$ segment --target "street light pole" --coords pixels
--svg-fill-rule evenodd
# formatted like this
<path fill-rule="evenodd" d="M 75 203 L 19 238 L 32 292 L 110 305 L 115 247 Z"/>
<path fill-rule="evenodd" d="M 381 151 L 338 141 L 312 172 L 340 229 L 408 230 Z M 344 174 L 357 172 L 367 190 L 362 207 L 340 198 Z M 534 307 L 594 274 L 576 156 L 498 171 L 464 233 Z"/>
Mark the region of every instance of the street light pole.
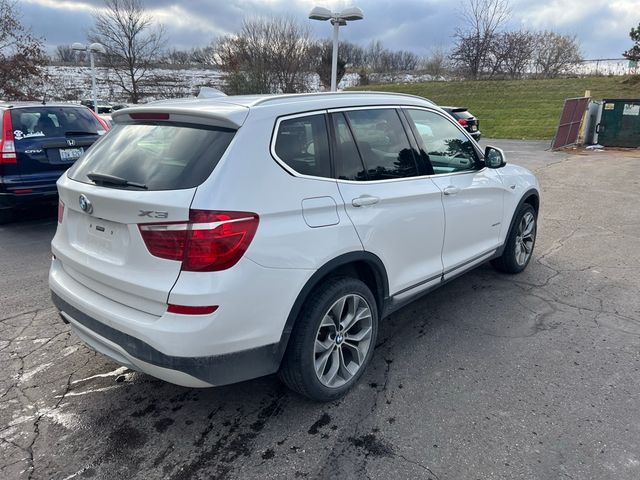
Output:
<path fill-rule="evenodd" d="M 107 53 L 103 45 L 99 43 L 93 43 L 89 45 L 85 45 L 81 43 L 77 42 L 72 44 L 72 49 L 78 51 L 88 51 L 90 59 L 90 65 L 92 81 L 92 93 L 93 109 L 96 114 L 98 113 L 96 79 L 95 68 L 94 53 Z"/>
<path fill-rule="evenodd" d="M 345 9 L 341 12 L 335 13 L 328 9 L 323 7 L 314 7 L 309 14 L 309 19 L 324 21 L 329 20 L 333 26 L 332 64 L 331 79 L 331 91 L 334 92 L 337 90 L 337 67 L 339 40 L 339 27 L 347 25 L 347 21 L 361 20 L 364 16 L 363 11 L 357 7 L 350 7 Z"/>
<path fill-rule="evenodd" d="M 337 90 L 337 62 L 338 58 L 339 38 L 339 28 L 340 24 L 339 21 L 333 20 L 333 35 L 332 58 L 331 85 L 331 91 L 334 92 Z"/>
<path fill-rule="evenodd" d="M 98 115 L 97 95 L 96 80 L 94 60 L 94 54 L 93 50 L 89 50 L 92 81 L 92 96 L 94 111 Z"/>

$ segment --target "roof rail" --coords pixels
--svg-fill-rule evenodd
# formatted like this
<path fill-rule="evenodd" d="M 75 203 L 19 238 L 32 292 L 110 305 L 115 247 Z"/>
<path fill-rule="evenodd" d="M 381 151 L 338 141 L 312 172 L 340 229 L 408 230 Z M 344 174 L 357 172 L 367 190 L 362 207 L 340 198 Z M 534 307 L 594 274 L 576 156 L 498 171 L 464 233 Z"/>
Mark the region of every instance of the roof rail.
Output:
<path fill-rule="evenodd" d="M 378 94 L 391 95 L 403 97 L 411 97 L 432 103 L 432 101 L 417 95 L 395 92 L 373 91 L 350 91 L 346 92 L 318 92 L 310 93 L 288 94 L 274 95 L 257 100 L 252 106 L 256 106 L 275 101 L 281 100 L 284 98 L 298 98 L 320 96 L 332 96 L 352 94 L 362 95 L 373 94 Z"/>

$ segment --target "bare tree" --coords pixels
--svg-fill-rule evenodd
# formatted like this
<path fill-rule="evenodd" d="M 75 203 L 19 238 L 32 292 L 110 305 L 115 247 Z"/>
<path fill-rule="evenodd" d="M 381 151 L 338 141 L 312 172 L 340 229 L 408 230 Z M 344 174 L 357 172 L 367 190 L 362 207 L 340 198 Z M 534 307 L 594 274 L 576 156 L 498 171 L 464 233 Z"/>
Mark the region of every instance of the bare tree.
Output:
<path fill-rule="evenodd" d="M 424 70 L 428 74 L 435 78 L 441 78 L 449 73 L 450 67 L 447 53 L 442 47 L 437 47 L 432 49 L 428 56 L 423 58 L 420 63 L 420 68 Z"/>
<path fill-rule="evenodd" d="M 417 69 L 419 64 L 419 57 L 412 52 L 404 50 L 398 50 L 400 51 L 390 52 L 390 59 L 389 63 L 392 71 L 412 71 Z"/>
<path fill-rule="evenodd" d="M 339 43 L 339 55 L 345 62 L 347 68 L 358 68 L 364 66 L 364 49 L 360 46 L 356 44 L 349 42 L 344 41 Z"/>
<path fill-rule="evenodd" d="M 115 83 L 127 93 L 131 102 L 136 104 L 142 98 L 145 79 L 150 75 L 150 68 L 159 55 L 165 42 L 164 30 L 162 26 L 153 24 L 153 19 L 146 11 L 141 0 L 105 0 L 105 9 L 94 11 L 94 25 L 89 34 L 90 41 L 100 43 L 105 46 L 107 52 L 103 60 L 105 65 L 113 70 L 116 78 Z"/>
<path fill-rule="evenodd" d="M 517 79 L 523 77 L 530 69 L 536 47 L 536 34 L 525 30 L 508 32 L 501 35 L 500 42 L 503 46 L 502 68 L 507 76 L 512 79 Z"/>
<path fill-rule="evenodd" d="M 469 78 L 476 79 L 480 78 L 490 61 L 491 50 L 495 47 L 496 36 L 504 26 L 510 17 L 511 12 L 508 0 L 466 0 L 461 15 L 464 27 L 457 30 L 454 36 L 456 44 L 452 53 L 452 58 L 461 69 Z M 495 68 L 494 64 L 491 69 Z"/>
<path fill-rule="evenodd" d="M 6 99 L 25 99 L 34 97 L 39 94 L 38 85 L 43 74 L 43 67 L 46 61 L 43 47 L 42 40 L 36 37 L 26 28 L 21 23 L 16 7 L 16 2 L 8 0 L 0 0 L 0 95 Z"/>
<path fill-rule="evenodd" d="M 71 64 L 75 63 L 79 61 L 78 57 L 78 53 L 84 53 L 80 52 L 74 51 L 70 45 L 67 44 L 63 45 L 57 45 L 54 56 L 55 61 L 62 63 Z"/>
<path fill-rule="evenodd" d="M 386 50 L 380 40 L 372 41 L 366 48 L 364 54 L 364 62 L 371 71 L 378 72 L 386 71 L 387 67 L 385 53 L 386 55 Z"/>
<path fill-rule="evenodd" d="M 213 42 L 208 45 L 204 47 L 197 47 L 192 50 L 191 55 L 191 63 L 199 65 L 205 67 L 211 67 L 216 65 L 216 58 L 215 45 Z"/>
<path fill-rule="evenodd" d="M 314 70 L 319 76 L 321 84 L 326 88 L 330 88 L 331 83 L 332 63 L 332 56 L 333 46 L 331 40 L 326 40 L 316 44 L 311 49 L 311 55 L 314 60 Z M 341 80 L 346 72 L 346 66 L 347 62 L 343 56 L 343 45 L 340 45 L 338 51 L 336 81 L 337 85 Z"/>
<path fill-rule="evenodd" d="M 161 59 L 162 63 L 181 66 L 190 65 L 192 57 L 192 52 L 187 50 L 179 50 L 174 48 L 165 52 Z"/>
<path fill-rule="evenodd" d="M 582 60 L 579 45 L 575 36 L 563 35 L 553 32 L 545 31 L 539 33 L 537 36 L 534 58 L 534 64 L 537 74 L 544 78 L 554 78 L 563 73 L 567 73 L 574 66 Z"/>
<path fill-rule="evenodd" d="M 262 18 L 245 21 L 239 33 L 220 38 L 215 47 L 215 64 L 225 73 L 225 90 L 229 93 L 293 93 L 307 90 L 308 73 L 311 69 L 310 49 L 312 45 L 308 27 L 299 25 L 293 18 Z"/>

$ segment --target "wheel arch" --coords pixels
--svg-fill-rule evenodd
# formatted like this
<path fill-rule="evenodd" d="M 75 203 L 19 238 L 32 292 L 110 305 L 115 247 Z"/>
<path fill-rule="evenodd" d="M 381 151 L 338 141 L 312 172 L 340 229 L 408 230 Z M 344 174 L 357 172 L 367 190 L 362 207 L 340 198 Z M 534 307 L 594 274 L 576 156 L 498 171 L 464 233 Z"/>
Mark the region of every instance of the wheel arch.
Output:
<path fill-rule="evenodd" d="M 502 245 L 496 253 L 496 257 L 501 255 L 510 236 L 515 226 L 515 222 L 516 214 L 524 204 L 528 204 L 532 206 L 536 213 L 536 218 L 539 212 L 539 194 L 538 190 L 534 188 L 529 188 L 522 196 L 512 214 L 508 231 L 504 241 Z"/>
<path fill-rule="evenodd" d="M 275 353 L 277 362 L 280 363 L 286 351 L 290 337 L 298 317 L 308 297 L 323 281 L 332 276 L 352 276 L 361 280 L 370 288 L 375 298 L 379 316 L 383 313 L 389 294 L 388 279 L 386 270 L 383 263 L 379 257 L 372 253 L 364 251 L 357 251 L 344 254 L 337 257 L 326 263 L 315 272 L 300 291 L 289 313 Z"/>

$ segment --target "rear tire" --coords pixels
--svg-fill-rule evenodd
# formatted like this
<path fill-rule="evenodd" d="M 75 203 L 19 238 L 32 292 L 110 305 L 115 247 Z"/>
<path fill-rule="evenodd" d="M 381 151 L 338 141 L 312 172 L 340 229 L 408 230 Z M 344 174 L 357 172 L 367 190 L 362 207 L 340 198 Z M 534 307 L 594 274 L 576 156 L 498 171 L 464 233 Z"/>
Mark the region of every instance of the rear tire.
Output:
<path fill-rule="evenodd" d="M 501 256 L 491 261 L 493 267 L 500 271 L 505 273 L 514 274 L 522 272 L 527 266 L 532 257 L 533 251 L 535 245 L 537 230 L 537 215 L 535 209 L 529 204 L 525 203 L 519 209 L 516 214 L 512 229 L 505 243 L 505 247 Z"/>
<path fill-rule="evenodd" d="M 291 389 L 313 400 L 323 402 L 331 401 L 341 397 L 359 380 L 371 359 L 376 341 L 378 326 L 378 313 L 375 299 L 368 286 L 358 279 L 347 277 L 333 277 L 321 284 L 308 298 L 299 315 L 289 341 L 279 374 L 281 380 Z"/>

